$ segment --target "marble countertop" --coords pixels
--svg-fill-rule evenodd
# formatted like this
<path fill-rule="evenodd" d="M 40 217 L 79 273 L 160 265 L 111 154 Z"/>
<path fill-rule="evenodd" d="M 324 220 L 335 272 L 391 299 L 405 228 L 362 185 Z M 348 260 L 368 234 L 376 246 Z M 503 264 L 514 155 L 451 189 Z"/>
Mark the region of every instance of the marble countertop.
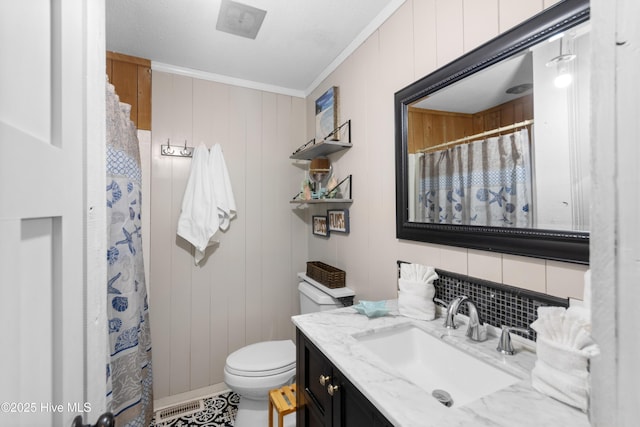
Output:
<path fill-rule="evenodd" d="M 357 313 L 352 307 L 295 316 L 291 320 L 363 394 L 371 401 L 390 422 L 399 427 L 461 427 L 468 426 L 541 427 L 545 426 L 586 427 L 590 425 L 587 415 L 578 410 L 537 392 L 531 387 L 530 372 L 535 363 L 536 355 L 530 350 L 514 341 L 514 346 L 518 352 L 513 356 L 505 356 L 495 350 L 498 339 L 494 336 L 481 343 L 473 342 L 465 337 L 466 324 L 454 330 L 445 329 L 440 318 L 433 321 L 420 321 L 400 316 L 395 308 L 397 301 L 389 301 L 390 315 L 371 319 Z M 435 400 L 431 395 L 404 378 L 391 367 L 359 343 L 354 337 L 392 328 L 404 327 L 411 324 L 519 378 L 520 382 L 461 407 L 446 408 Z M 457 320 L 464 320 L 464 316 L 458 315 Z"/>

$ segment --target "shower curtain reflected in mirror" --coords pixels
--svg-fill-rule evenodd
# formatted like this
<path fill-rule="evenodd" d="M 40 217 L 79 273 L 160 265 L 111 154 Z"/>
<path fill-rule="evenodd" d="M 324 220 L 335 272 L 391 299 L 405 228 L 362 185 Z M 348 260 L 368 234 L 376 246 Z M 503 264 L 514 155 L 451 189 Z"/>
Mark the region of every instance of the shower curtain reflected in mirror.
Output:
<path fill-rule="evenodd" d="M 107 188 L 107 309 L 110 358 L 107 365 L 107 391 L 108 409 L 115 415 L 118 426 L 149 426 L 153 413 L 151 346 L 149 315 L 142 250 L 141 209 L 141 167 L 138 141 L 135 127 L 129 118 L 130 106 L 119 102 L 113 86 L 107 83 L 106 102 L 107 132 Z"/>
<path fill-rule="evenodd" d="M 533 222 L 531 164 L 530 142 L 527 128 L 512 133 L 456 146 L 445 150 L 411 155 L 414 164 L 409 166 L 409 170 L 415 169 L 412 183 L 416 202 L 410 214 L 410 221 L 446 224 L 530 228 Z"/>

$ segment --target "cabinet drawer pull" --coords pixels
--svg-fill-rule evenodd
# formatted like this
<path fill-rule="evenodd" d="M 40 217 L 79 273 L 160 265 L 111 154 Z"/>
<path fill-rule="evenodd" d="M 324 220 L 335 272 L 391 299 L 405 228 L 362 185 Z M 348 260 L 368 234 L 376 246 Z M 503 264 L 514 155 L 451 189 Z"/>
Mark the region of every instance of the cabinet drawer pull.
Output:
<path fill-rule="evenodd" d="M 330 379 L 330 376 L 320 375 L 319 380 L 320 384 L 323 386 L 325 386 Z"/>
<path fill-rule="evenodd" d="M 333 385 L 329 384 L 327 388 L 327 391 L 329 395 L 333 396 L 335 391 L 337 391 L 339 387 L 337 385 Z"/>

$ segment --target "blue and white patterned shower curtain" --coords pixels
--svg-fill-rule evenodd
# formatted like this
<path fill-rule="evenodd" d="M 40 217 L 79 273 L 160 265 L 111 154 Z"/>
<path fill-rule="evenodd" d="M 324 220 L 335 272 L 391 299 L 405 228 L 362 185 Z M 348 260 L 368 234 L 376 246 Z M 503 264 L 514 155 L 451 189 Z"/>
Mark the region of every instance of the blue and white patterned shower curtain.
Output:
<path fill-rule="evenodd" d="M 530 146 L 528 129 L 523 129 L 513 133 L 455 146 L 449 149 L 419 155 L 417 168 L 418 178 L 417 188 L 418 198 L 415 209 L 416 221 L 433 223 L 530 228 L 532 224 L 532 187 Z"/>
<path fill-rule="evenodd" d="M 107 83 L 106 99 L 107 103 L 107 214 L 108 243 L 107 260 L 108 264 L 107 290 L 110 361 L 107 366 L 108 399 L 110 410 L 115 415 L 118 426 L 149 426 L 153 414 L 151 346 L 149 315 L 142 254 L 141 221 L 141 169 L 138 140 L 135 127 L 129 118 L 130 106 L 119 102 L 113 86 Z"/>

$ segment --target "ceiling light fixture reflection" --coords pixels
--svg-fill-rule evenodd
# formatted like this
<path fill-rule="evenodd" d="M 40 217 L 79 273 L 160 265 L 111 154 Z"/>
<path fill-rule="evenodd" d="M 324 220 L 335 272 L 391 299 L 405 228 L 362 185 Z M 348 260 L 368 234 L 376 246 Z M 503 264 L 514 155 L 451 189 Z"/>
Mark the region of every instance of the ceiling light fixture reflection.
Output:
<path fill-rule="evenodd" d="M 557 75 L 554 81 L 554 85 L 559 88 L 563 88 L 568 86 L 572 83 L 573 79 L 572 74 L 568 70 L 568 64 L 576 58 L 576 54 L 567 53 L 563 53 L 563 42 L 564 38 L 560 38 L 560 51 L 559 55 L 553 58 L 545 64 L 549 67 L 557 66 Z"/>

